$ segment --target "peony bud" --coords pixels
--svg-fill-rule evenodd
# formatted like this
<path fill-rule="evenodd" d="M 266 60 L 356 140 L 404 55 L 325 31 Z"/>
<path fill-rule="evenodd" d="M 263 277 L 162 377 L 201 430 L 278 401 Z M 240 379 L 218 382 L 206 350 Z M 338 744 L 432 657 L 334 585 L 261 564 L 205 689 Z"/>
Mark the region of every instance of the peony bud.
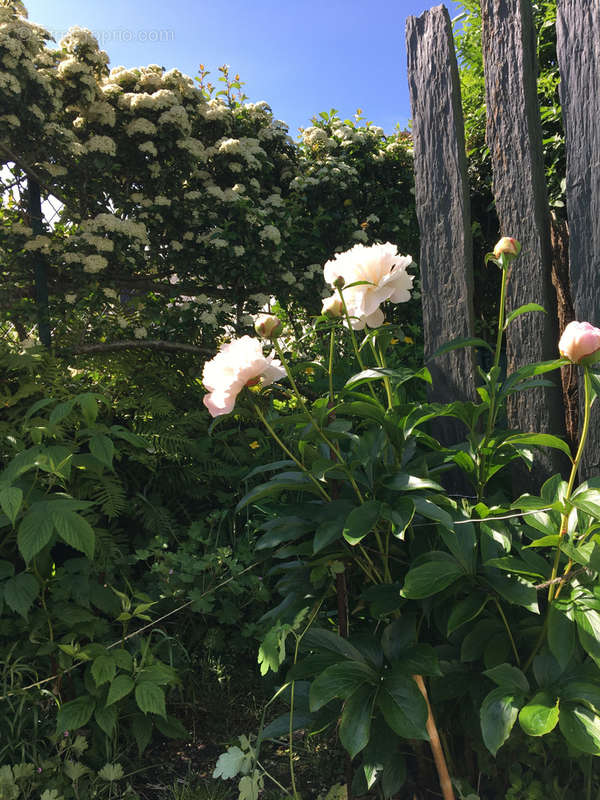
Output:
<path fill-rule="evenodd" d="M 517 240 L 511 237 L 502 237 L 495 246 L 493 251 L 495 259 L 500 259 L 501 255 L 505 254 L 514 258 L 520 254 L 521 246 Z"/>
<path fill-rule="evenodd" d="M 338 275 L 334 280 L 332 284 L 333 287 L 338 289 L 342 289 L 346 283 L 345 279 L 343 275 Z"/>
<path fill-rule="evenodd" d="M 326 316 L 332 319 L 339 318 L 343 315 L 343 304 L 341 298 L 334 295 L 327 298 L 323 301 L 321 313 Z"/>
<path fill-rule="evenodd" d="M 276 316 L 269 314 L 261 314 L 256 318 L 254 327 L 257 334 L 262 338 L 271 339 L 275 339 L 281 334 L 283 327 L 282 323 Z"/>
<path fill-rule="evenodd" d="M 567 325 L 559 341 L 559 351 L 561 355 L 567 358 L 574 363 L 581 363 L 585 358 L 585 363 L 592 363 L 600 358 L 600 329 L 595 327 L 587 322 L 583 322 L 573 321 Z M 599 354 L 597 358 L 587 358 L 595 354 Z"/>

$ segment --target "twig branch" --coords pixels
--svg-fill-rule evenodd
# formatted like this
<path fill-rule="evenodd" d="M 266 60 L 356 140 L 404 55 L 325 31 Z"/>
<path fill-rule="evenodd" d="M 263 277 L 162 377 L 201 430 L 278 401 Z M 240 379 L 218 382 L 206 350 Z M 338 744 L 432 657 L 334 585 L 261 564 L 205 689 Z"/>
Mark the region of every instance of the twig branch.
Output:
<path fill-rule="evenodd" d="M 78 346 L 61 350 L 58 354 L 62 356 L 71 355 L 86 355 L 98 353 L 112 352 L 116 352 L 129 349 L 146 349 L 158 351 L 185 352 L 197 354 L 213 356 L 215 351 L 211 349 L 183 343 L 158 340 L 123 340 L 114 342 L 98 343 Z"/>
<path fill-rule="evenodd" d="M 9 160 L 13 162 L 30 177 L 32 178 L 51 195 L 55 197 L 78 218 L 81 214 L 74 209 L 64 197 L 61 192 L 47 183 L 33 168 L 7 147 L 4 143 L 0 142 L 0 152 L 3 152 Z"/>
<path fill-rule="evenodd" d="M 556 584 L 566 583 L 566 582 L 571 580 L 575 577 L 585 572 L 585 568 L 581 568 L 573 571 L 566 575 L 563 575 L 534 586 L 535 590 L 542 590 Z"/>

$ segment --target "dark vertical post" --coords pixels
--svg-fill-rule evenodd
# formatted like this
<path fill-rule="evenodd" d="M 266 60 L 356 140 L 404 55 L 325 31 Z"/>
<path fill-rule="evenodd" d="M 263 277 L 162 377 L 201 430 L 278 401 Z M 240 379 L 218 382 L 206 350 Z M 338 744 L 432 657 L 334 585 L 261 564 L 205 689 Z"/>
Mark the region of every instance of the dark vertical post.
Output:
<path fill-rule="evenodd" d="M 406 29 L 409 86 L 412 112 L 416 210 L 421 236 L 420 262 L 425 346 L 425 358 L 452 338 L 473 336 L 473 289 L 470 205 L 464 137 L 464 126 L 458 69 L 449 14 L 444 6 L 438 6 L 417 17 L 407 17 Z M 442 402 L 474 398 L 474 361 L 471 349 L 454 351 L 428 362 L 434 383 L 432 399 Z"/>
<path fill-rule="evenodd" d="M 561 80 L 560 86 L 566 148 L 566 191 L 569 226 L 569 268 L 571 291 L 576 319 L 600 326 L 600 125 L 600 15 L 597 3 L 578 0 L 560 0 L 557 5 L 557 54 Z M 600 413 L 597 401 L 592 409 L 592 416 L 586 449 L 583 455 L 581 472 L 583 477 L 600 474 Z M 580 401 L 579 418 L 583 420 L 583 387 L 580 379 Z"/>
<path fill-rule="evenodd" d="M 38 326 L 40 342 L 49 349 L 51 343 L 48 299 L 47 264 L 44 255 L 38 251 L 33 251 L 31 256 L 35 259 L 34 268 L 34 276 L 38 317 Z M 32 228 L 34 235 L 43 235 L 43 228 L 40 191 L 39 183 L 29 176 L 27 180 L 28 190 L 28 209 Z"/>
<path fill-rule="evenodd" d="M 543 160 L 541 126 L 536 87 L 537 65 L 535 36 L 530 0 L 482 0 L 482 44 L 484 60 L 487 114 L 486 136 L 492 159 L 494 196 L 502 235 L 515 237 L 522 245 L 522 252 L 510 271 L 507 290 L 507 313 L 528 302 L 540 303 L 548 313 L 535 312 L 522 315 L 511 324 L 507 336 L 507 359 L 509 372 L 527 363 L 558 357 L 558 331 L 556 295 L 551 281 L 552 261 L 549 212 Z M 538 431 L 560 435 L 565 431 L 561 392 L 556 377 L 557 388 L 545 387 L 518 393 L 509 398 L 509 424 L 524 431 Z M 543 451 L 536 458 L 536 465 L 542 475 L 557 471 L 561 464 L 554 451 Z"/>

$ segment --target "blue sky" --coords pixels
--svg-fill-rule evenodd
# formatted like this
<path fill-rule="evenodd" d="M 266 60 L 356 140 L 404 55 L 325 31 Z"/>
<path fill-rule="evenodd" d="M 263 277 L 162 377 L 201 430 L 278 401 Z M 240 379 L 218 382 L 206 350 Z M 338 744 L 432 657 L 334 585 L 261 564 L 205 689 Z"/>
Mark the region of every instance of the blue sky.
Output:
<path fill-rule="evenodd" d="M 266 100 L 277 117 L 289 124 L 291 135 L 296 136 L 298 127 L 310 125 L 310 117 L 322 110 L 338 109 L 342 118 L 351 117 L 359 107 L 367 118 L 391 133 L 398 121 L 404 128 L 411 116 L 406 76 L 405 21 L 408 15 L 418 15 L 437 3 L 433 0 L 206 0 L 101 0 L 24 0 L 31 20 L 47 27 L 57 39 L 72 25 L 88 28 L 97 35 L 113 66 L 123 64 L 126 68 L 155 62 L 169 69 L 175 66 L 191 76 L 198 75 L 198 64 L 204 63 L 216 79 L 219 65 L 226 63 L 245 80 L 245 91 L 251 101 Z M 458 1 L 446 3 L 452 19 L 462 11 Z"/>

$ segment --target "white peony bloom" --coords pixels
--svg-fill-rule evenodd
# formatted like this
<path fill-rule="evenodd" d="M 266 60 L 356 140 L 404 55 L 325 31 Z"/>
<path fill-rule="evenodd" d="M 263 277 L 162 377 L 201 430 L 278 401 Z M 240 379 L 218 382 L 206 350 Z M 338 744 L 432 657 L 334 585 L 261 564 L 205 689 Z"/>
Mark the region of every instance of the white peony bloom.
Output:
<path fill-rule="evenodd" d="M 279 360 L 273 358 L 273 352 L 265 357 L 259 340 L 246 335 L 222 346 L 217 354 L 212 360 L 205 363 L 203 371 L 203 384 L 209 392 L 204 398 L 203 402 L 213 417 L 229 413 L 233 410 L 237 396 L 244 386 L 257 384 L 262 379 L 262 385 L 269 385 L 285 376 L 285 372 Z"/>
<path fill-rule="evenodd" d="M 414 276 L 408 274 L 406 270 L 413 262 L 411 257 L 398 255 L 396 246 L 388 243 L 369 246 L 358 244 L 346 252 L 338 254 L 324 265 L 324 280 L 335 288 L 337 281 L 342 278 L 345 288 L 343 292 L 353 329 L 361 330 L 367 325 L 372 328 L 381 326 L 385 319 L 379 305 L 387 300 L 396 303 L 409 301 Z M 365 282 L 355 286 L 351 285 L 358 282 Z"/>

